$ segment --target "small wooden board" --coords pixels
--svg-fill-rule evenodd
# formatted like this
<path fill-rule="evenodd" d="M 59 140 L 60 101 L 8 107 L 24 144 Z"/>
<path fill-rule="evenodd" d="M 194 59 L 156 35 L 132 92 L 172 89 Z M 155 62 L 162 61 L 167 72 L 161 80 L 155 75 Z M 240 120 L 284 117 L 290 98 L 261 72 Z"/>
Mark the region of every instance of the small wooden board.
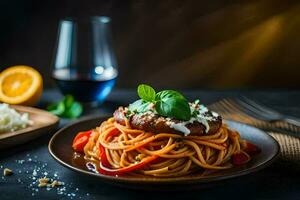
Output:
<path fill-rule="evenodd" d="M 25 113 L 25 112 L 29 114 L 29 119 L 34 122 L 33 123 L 33 124 L 23 129 L 18 130 L 16 131 L 4 133 L 0 133 L 0 149 L 2 149 L 21 144 L 34 139 L 41 135 L 53 130 L 57 127 L 59 122 L 59 118 L 56 116 L 46 111 L 32 107 L 12 105 L 10 106 L 20 113 Z"/>

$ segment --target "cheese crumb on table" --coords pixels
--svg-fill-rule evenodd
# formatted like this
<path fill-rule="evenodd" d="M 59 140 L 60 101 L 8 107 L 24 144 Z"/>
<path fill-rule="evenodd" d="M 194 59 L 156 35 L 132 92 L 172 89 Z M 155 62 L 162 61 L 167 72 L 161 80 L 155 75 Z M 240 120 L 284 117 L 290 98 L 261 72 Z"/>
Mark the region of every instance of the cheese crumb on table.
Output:
<path fill-rule="evenodd" d="M 49 178 L 43 177 L 45 178 L 40 178 L 39 181 L 39 183 L 48 183 L 49 182 Z"/>
<path fill-rule="evenodd" d="M 53 187 L 60 186 L 64 185 L 64 183 L 56 180 L 53 180 L 50 184 L 49 179 L 50 178 L 43 177 L 45 178 L 41 178 L 37 181 L 39 181 L 38 187 L 47 187 L 45 186 L 49 187 Z"/>
<path fill-rule="evenodd" d="M 13 171 L 11 169 L 7 168 L 6 167 L 3 171 L 3 175 L 5 176 L 9 176 L 13 174 Z"/>
<path fill-rule="evenodd" d="M 51 183 L 51 185 L 52 187 L 59 186 L 63 185 L 63 183 L 59 181 L 55 180 Z"/>

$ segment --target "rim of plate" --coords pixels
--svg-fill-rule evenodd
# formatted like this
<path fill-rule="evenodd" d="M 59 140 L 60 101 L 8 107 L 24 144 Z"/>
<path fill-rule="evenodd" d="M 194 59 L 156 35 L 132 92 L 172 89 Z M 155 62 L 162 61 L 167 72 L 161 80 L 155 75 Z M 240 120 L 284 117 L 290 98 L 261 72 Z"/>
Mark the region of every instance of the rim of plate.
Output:
<path fill-rule="evenodd" d="M 92 115 L 94 116 L 84 117 L 81 119 L 71 123 L 57 131 L 51 138 L 48 144 L 48 150 L 51 156 L 62 165 L 74 171 L 79 172 L 83 174 L 88 175 L 95 177 L 100 178 L 107 181 L 113 181 L 121 183 L 126 183 L 153 184 L 157 183 L 158 184 L 178 184 L 183 183 L 185 184 L 190 183 L 194 184 L 198 183 L 202 183 L 213 182 L 228 179 L 239 177 L 245 175 L 256 172 L 270 165 L 278 158 L 280 150 L 280 146 L 278 142 L 271 136 L 264 131 L 253 126 L 235 121 L 231 120 L 226 120 L 224 121 L 237 124 L 241 126 L 246 126 L 244 127 L 255 129 L 263 134 L 268 137 L 269 140 L 271 140 L 275 147 L 275 153 L 271 158 L 260 163 L 256 166 L 243 169 L 239 171 L 229 173 L 224 175 L 220 175 L 207 177 L 195 177 L 191 176 L 173 177 L 127 177 L 111 176 L 93 172 L 86 169 L 86 170 L 78 168 L 72 165 L 67 163 L 59 158 L 52 150 L 52 146 L 56 138 L 57 137 L 66 130 L 75 125 L 80 123 L 84 123 L 88 121 L 99 119 L 104 119 L 110 117 L 109 115 Z"/>

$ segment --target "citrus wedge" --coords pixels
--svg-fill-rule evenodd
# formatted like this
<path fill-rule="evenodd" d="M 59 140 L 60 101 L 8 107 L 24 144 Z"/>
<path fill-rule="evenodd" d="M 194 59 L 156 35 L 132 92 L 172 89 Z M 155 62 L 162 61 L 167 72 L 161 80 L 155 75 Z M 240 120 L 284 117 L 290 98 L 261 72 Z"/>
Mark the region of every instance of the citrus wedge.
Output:
<path fill-rule="evenodd" d="M 23 66 L 19 65 L 20 66 L 14 66 L 6 69 L 0 73 L 0 101 L 6 103 L 10 104 L 14 104 L 27 105 L 32 106 L 36 104 L 40 98 L 43 88 L 43 81 L 40 73 L 31 67 L 27 66 Z"/>

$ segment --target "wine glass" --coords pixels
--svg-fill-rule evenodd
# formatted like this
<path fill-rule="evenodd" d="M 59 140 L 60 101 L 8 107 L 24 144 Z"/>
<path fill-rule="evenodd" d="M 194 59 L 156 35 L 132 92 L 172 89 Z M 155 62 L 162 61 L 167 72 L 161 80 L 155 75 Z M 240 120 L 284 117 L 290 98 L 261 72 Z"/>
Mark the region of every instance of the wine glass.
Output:
<path fill-rule="evenodd" d="M 61 20 L 59 24 L 58 35 L 53 66 L 52 76 L 63 94 L 72 94 L 76 100 L 83 102 L 91 102 L 102 103 L 113 88 L 118 74 L 117 68 L 117 64 L 114 52 L 112 46 L 110 27 L 111 18 L 104 16 L 96 16 L 86 19 L 76 19 L 68 18 Z"/>

